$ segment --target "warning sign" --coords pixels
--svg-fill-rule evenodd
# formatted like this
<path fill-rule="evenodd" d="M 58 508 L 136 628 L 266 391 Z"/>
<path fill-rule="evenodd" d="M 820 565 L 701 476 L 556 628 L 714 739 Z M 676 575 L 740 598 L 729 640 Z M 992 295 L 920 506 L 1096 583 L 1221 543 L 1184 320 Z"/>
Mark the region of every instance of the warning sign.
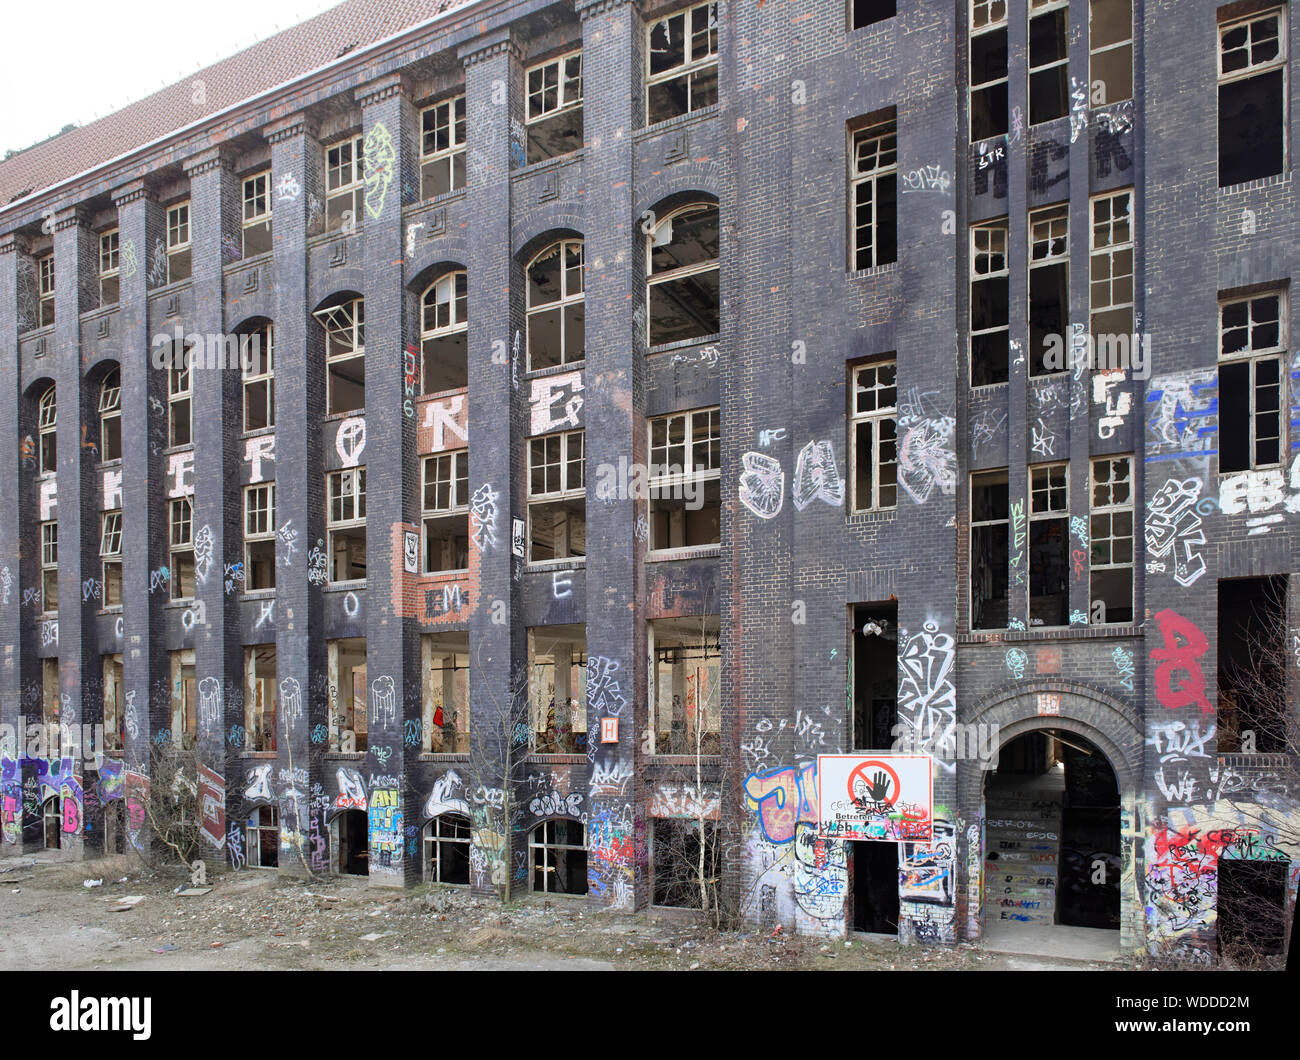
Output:
<path fill-rule="evenodd" d="M 932 841 L 933 761 L 929 755 L 869 753 L 849 755 L 822 755 L 818 757 L 818 833 L 821 837 L 848 840 L 927 842 Z"/>

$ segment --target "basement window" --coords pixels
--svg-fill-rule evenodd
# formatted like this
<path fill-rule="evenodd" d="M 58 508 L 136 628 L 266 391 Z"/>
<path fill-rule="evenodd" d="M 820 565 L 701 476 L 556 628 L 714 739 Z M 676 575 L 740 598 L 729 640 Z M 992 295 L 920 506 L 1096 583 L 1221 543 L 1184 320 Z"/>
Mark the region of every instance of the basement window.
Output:
<path fill-rule="evenodd" d="M 588 891 L 587 872 L 586 827 L 581 821 L 565 818 L 545 821 L 529 833 L 529 852 L 532 871 L 532 890 L 536 892 L 585 895 Z"/>
<path fill-rule="evenodd" d="M 114 510 L 101 513 L 101 538 L 100 549 L 103 599 L 102 604 L 105 609 L 122 606 L 122 510 Z"/>
<path fill-rule="evenodd" d="M 894 509 L 897 502 L 897 477 L 896 362 L 889 359 L 852 368 L 850 423 L 852 439 L 849 449 L 852 455 L 853 511 L 858 512 Z"/>
<path fill-rule="evenodd" d="M 242 180 L 242 257 L 247 258 L 270 252 L 272 248 L 272 210 L 269 194 L 271 171 L 267 170 Z"/>
<path fill-rule="evenodd" d="M 469 531 L 468 449 L 437 454 L 424 458 L 423 473 L 423 574 L 467 570 Z"/>
<path fill-rule="evenodd" d="M 896 0 L 850 0 L 850 29 L 859 29 L 885 20 L 897 15 L 897 5 Z"/>
<path fill-rule="evenodd" d="M 650 550 L 658 550 L 720 544 L 720 436 L 719 409 L 714 407 L 650 419 L 650 479 L 649 484 Z"/>
<path fill-rule="evenodd" d="M 716 335 L 719 330 L 719 252 L 718 207 L 712 204 L 696 204 L 678 210 L 661 220 L 647 241 L 647 298 L 649 321 L 649 345 L 653 346 Z"/>
<path fill-rule="evenodd" d="M 55 315 L 55 270 L 53 253 L 37 258 L 38 279 L 39 318 L 38 325 L 42 327 L 54 323 Z"/>
<path fill-rule="evenodd" d="M 580 51 L 576 51 L 526 70 L 527 103 L 527 135 L 526 160 L 529 164 L 575 151 L 583 146 L 583 115 L 582 56 Z"/>
<path fill-rule="evenodd" d="M 1131 99 L 1133 91 L 1133 23 L 1132 0 L 1090 0 L 1089 13 L 1090 85 L 1093 103 L 1104 105 Z"/>
<path fill-rule="evenodd" d="M 365 318 L 363 298 L 354 298 L 316 311 L 312 313 L 324 328 L 328 415 L 351 414 L 363 411 L 365 403 Z"/>
<path fill-rule="evenodd" d="M 1289 864 L 1282 854 L 1279 860 L 1229 858 L 1221 854 L 1217 863 L 1217 929 L 1220 954 L 1241 965 L 1250 965 L 1260 958 L 1284 954 L 1287 916 L 1287 879 Z M 1258 838 L 1259 828 L 1249 827 L 1241 829 L 1242 837 Z"/>
<path fill-rule="evenodd" d="M 278 867 L 279 836 L 278 813 L 275 806 L 262 806 L 254 809 L 247 823 L 246 859 L 248 867 Z"/>
<path fill-rule="evenodd" d="M 1005 383 L 1009 376 L 1009 269 L 1007 253 L 1008 229 L 1006 220 L 972 226 L 971 231 L 970 358 L 971 386 L 976 387 Z"/>
<path fill-rule="evenodd" d="M 529 371 L 583 361 L 585 347 L 584 243 L 580 240 L 565 240 L 551 245 L 536 256 L 528 267 L 527 343 Z"/>
<path fill-rule="evenodd" d="M 471 837 L 470 819 L 460 814 L 448 813 L 434 818 L 427 823 L 424 830 L 425 877 L 427 882 L 455 885 L 469 885 L 469 856 Z"/>
<path fill-rule="evenodd" d="M 106 306 L 118 303 L 120 296 L 120 265 L 119 230 L 115 228 L 101 234 L 99 238 L 99 270 L 100 306 Z"/>
<path fill-rule="evenodd" d="M 189 279 L 191 275 L 191 245 L 190 202 L 186 201 L 169 208 L 166 217 L 167 239 L 167 284 Z"/>
<path fill-rule="evenodd" d="M 648 653 L 654 661 L 650 699 L 654 706 L 653 754 L 716 755 L 721 753 L 720 680 L 720 621 L 717 615 L 648 621 Z"/>
<path fill-rule="evenodd" d="M 1063 117 L 1068 112 L 1069 100 L 1067 37 L 1068 0 L 1031 0 L 1029 18 L 1028 44 L 1029 92 L 1029 122 L 1033 125 Z"/>
<path fill-rule="evenodd" d="M 58 521 L 48 521 L 40 524 L 41 558 L 42 614 L 52 615 L 57 613 L 59 605 L 58 562 Z"/>
<path fill-rule="evenodd" d="M 1068 624 L 1068 557 L 1069 535 L 1068 464 L 1061 463 L 1030 468 L 1029 586 L 1029 613 L 1031 626 L 1064 626 Z"/>
<path fill-rule="evenodd" d="M 1132 188 L 1096 196 L 1091 200 L 1090 265 L 1090 331 L 1094 343 L 1109 342 L 1120 336 L 1131 336 L 1134 332 L 1134 259 L 1135 255 L 1132 218 L 1133 192 Z"/>
<path fill-rule="evenodd" d="M 1095 458 L 1091 463 L 1090 576 L 1090 623 L 1128 623 L 1133 621 L 1134 563 L 1133 457 L 1129 456 Z"/>
<path fill-rule="evenodd" d="M 468 386 L 467 331 L 467 272 L 461 270 L 445 274 L 427 288 L 422 297 L 421 338 L 421 394 L 430 394 Z"/>
<path fill-rule="evenodd" d="M 1286 292 L 1275 291 L 1248 298 L 1221 302 L 1219 309 L 1220 358 L 1219 371 L 1219 468 L 1221 473 L 1244 471 L 1279 465 L 1282 457 L 1281 393 L 1283 373 L 1283 355 L 1286 350 Z"/>
<path fill-rule="evenodd" d="M 716 821 L 694 819 L 654 819 L 651 823 L 651 839 L 653 882 L 653 905 L 697 909 L 716 909 L 722 872 L 721 845 L 718 838 Z"/>
<path fill-rule="evenodd" d="M 528 678 L 529 722 L 532 752 L 538 754 L 580 754 L 586 752 L 587 732 L 586 705 L 587 666 L 585 625 L 576 624 L 534 627 L 528 630 Z M 625 698 L 631 696 L 630 684 L 623 693 Z M 606 684 L 621 685 L 620 681 L 614 680 Z"/>
<path fill-rule="evenodd" d="M 366 638 L 362 637 L 326 641 L 326 654 L 329 684 L 329 728 L 328 747 L 331 752 L 365 752 L 368 746 L 368 719 Z"/>
<path fill-rule="evenodd" d="M 529 439 L 529 563 L 585 556 L 585 480 L 584 431 L 578 430 Z"/>
<path fill-rule="evenodd" d="M 193 535 L 193 513 L 191 497 L 182 497 L 170 501 L 169 521 L 170 533 L 170 596 L 171 600 L 194 599 L 195 577 Z"/>
<path fill-rule="evenodd" d="M 462 94 L 421 111 L 421 198 L 426 199 L 466 187 L 466 96 Z"/>
<path fill-rule="evenodd" d="M 708 2 L 660 19 L 648 29 L 647 121 L 650 125 L 717 104 L 718 98 L 718 39 L 716 3 Z"/>
<path fill-rule="evenodd" d="M 468 753 L 470 721 L 469 696 L 469 636 L 467 632 L 450 632 L 421 636 L 423 687 L 422 750 L 426 753 Z"/>
<path fill-rule="evenodd" d="M 1285 165 L 1287 112 L 1286 107 L 1286 8 L 1281 7 L 1219 25 L 1218 113 L 1219 186 L 1230 186 L 1282 173 Z"/>
<path fill-rule="evenodd" d="M 852 134 L 852 170 L 850 175 L 852 203 L 852 269 L 861 270 L 897 261 L 897 123 L 891 120 L 856 131 Z"/>
<path fill-rule="evenodd" d="M 271 482 L 246 487 L 244 493 L 244 541 L 245 545 L 244 590 L 249 591 L 275 589 L 275 482 Z"/>
<path fill-rule="evenodd" d="M 330 561 L 329 580 L 331 584 L 347 583 L 364 580 L 366 576 L 366 468 L 361 466 L 327 474 L 327 530 Z"/>
<path fill-rule="evenodd" d="M 1058 349 L 1065 349 L 1069 306 L 1068 272 L 1069 268 L 1068 203 L 1033 211 L 1029 215 L 1030 244 L 1029 295 L 1030 360 L 1028 373 L 1033 377 L 1064 372 L 1070 367 L 1065 362 L 1048 364 L 1046 354 L 1055 339 Z"/>
<path fill-rule="evenodd" d="M 277 684 L 276 669 L 276 648 L 274 643 L 245 648 L 245 751 L 276 751 Z"/>
<path fill-rule="evenodd" d="M 1218 582 L 1218 750 L 1222 753 L 1283 753 L 1289 750 L 1293 711 L 1287 696 L 1288 653 L 1285 615 L 1288 577 L 1278 576 L 1225 580 Z"/>
<path fill-rule="evenodd" d="M 121 378 L 120 369 L 114 368 L 106 374 L 100 392 L 99 405 L 101 445 L 100 456 L 102 463 L 122 459 L 122 441 Z"/>
<path fill-rule="evenodd" d="M 971 629 L 1006 629 L 1009 615 L 1008 586 L 1009 562 L 1009 501 L 1008 478 L 1006 470 L 971 475 Z"/>
<path fill-rule="evenodd" d="M 363 166 L 363 135 L 358 135 L 326 148 L 326 201 L 325 208 L 326 230 L 330 232 L 340 231 L 351 232 L 363 221 L 362 200 L 364 189 Z"/>
<path fill-rule="evenodd" d="M 1007 134 L 1009 127 L 1008 92 L 1008 29 L 1006 0 L 970 0 L 970 99 L 969 106 L 971 143 Z"/>
<path fill-rule="evenodd" d="M 849 681 L 853 700 L 853 749 L 884 751 L 893 748 L 898 724 L 897 697 L 898 685 L 897 602 L 852 605 L 852 667 Z"/>

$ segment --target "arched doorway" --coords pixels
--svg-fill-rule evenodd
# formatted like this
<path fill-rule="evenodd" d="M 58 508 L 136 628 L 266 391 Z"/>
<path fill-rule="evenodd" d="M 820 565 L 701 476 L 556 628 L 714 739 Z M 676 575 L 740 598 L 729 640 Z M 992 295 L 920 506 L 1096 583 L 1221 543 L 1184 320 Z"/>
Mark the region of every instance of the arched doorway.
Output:
<path fill-rule="evenodd" d="M 335 816 L 331 823 L 332 848 L 336 856 L 335 871 L 342 874 L 368 876 L 368 817 L 366 811 L 352 809 L 344 811 Z"/>

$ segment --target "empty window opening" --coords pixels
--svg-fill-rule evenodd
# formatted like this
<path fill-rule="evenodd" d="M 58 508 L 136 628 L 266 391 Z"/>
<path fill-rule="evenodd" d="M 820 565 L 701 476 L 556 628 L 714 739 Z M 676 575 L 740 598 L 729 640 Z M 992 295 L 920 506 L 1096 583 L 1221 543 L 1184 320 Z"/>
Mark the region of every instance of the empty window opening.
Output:
<path fill-rule="evenodd" d="M 434 818 L 427 823 L 424 829 L 425 876 L 428 882 L 456 885 L 469 885 L 469 855 L 471 836 L 470 819 L 460 814 L 448 813 Z"/>
<path fill-rule="evenodd" d="M 368 844 L 369 834 L 369 823 L 366 810 L 345 810 L 334 818 L 331 827 L 337 870 L 341 874 L 367 876 L 369 856 Z"/>
<path fill-rule="evenodd" d="M 1286 293 L 1276 291 L 1249 298 L 1222 302 L 1220 306 L 1219 421 L 1219 471 L 1235 472 L 1279 465 L 1282 451 L 1282 428 L 1281 411 L 1283 356 L 1286 350 Z"/>
<path fill-rule="evenodd" d="M 718 25 L 716 3 L 708 2 L 663 18 L 651 25 L 648 32 L 647 121 L 652 124 L 714 105 L 718 99 Z"/>
<path fill-rule="evenodd" d="M 421 338 L 421 394 L 429 394 L 468 386 L 467 331 L 467 273 L 462 270 L 446 274 L 429 286 L 422 297 Z"/>
<path fill-rule="evenodd" d="M 1287 68 L 1285 8 L 1281 7 L 1219 26 L 1219 75 L 1218 100 L 1219 186 L 1230 186 L 1282 173 L 1285 165 Z"/>
<path fill-rule="evenodd" d="M 898 678 L 897 643 L 897 602 L 876 604 L 861 604 L 852 606 L 852 671 L 850 676 L 853 695 L 853 748 L 884 751 L 894 748 L 898 723 L 897 700 Z"/>
<path fill-rule="evenodd" d="M 1218 750 L 1223 753 L 1282 753 L 1290 750 L 1293 708 L 1288 708 L 1286 609 L 1287 576 L 1283 575 L 1219 581 L 1218 590 Z"/>
<path fill-rule="evenodd" d="M 1007 252 L 1008 228 L 1005 220 L 973 226 L 971 231 L 970 360 L 971 385 L 977 387 L 1007 382 L 1009 373 L 1009 268 Z"/>
<path fill-rule="evenodd" d="M 1007 6 L 1005 0 L 971 0 L 970 37 L 970 138 L 973 143 L 1009 133 L 1008 95 L 1008 43 Z"/>
<path fill-rule="evenodd" d="M 253 810 L 247 822 L 247 832 L 246 855 L 248 867 L 258 867 L 267 868 L 278 867 L 279 840 L 280 834 L 277 808 L 273 806 L 262 806 Z"/>
<path fill-rule="evenodd" d="M 1069 210 L 1068 203 L 1033 211 L 1029 215 L 1030 253 L 1029 288 L 1030 376 L 1037 376 L 1065 372 L 1070 367 L 1062 357 L 1059 363 L 1048 363 L 1047 351 L 1055 346 L 1058 351 L 1064 348 L 1069 316 L 1069 243 L 1068 234 Z"/>
<path fill-rule="evenodd" d="M 653 620 L 648 623 L 649 653 L 654 662 L 651 696 L 654 705 L 653 754 L 717 755 L 721 753 L 720 680 L 721 655 L 719 615 L 704 615 L 695 617 Z"/>
<path fill-rule="evenodd" d="M 897 257 L 897 122 L 891 121 L 868 126 L 852 134 L 851 202 L 852 206 L 852 268 L 859 270 L 895 262 Z"/>
<path fill-rule="evenodd" d="M 41 662 L 42 721 L 47 737 L 48 756 L 51 760 L 61 757 L 62 732 L 60 726 L 60 687 L 59 660 L 55 658 L 43 658 Z"/>
<path fill-rule="evenodd" d="M 174 743 L 182 744 L 182 736 L 191 744 L 197 738 L 198 718 L 198 705 L 197 682 L 195 672 L 195 654 L 193 649 L 170 652 L 171 698 L 171 726 Z"/>
<path fill-rule="evenodd" d="M 466 184 L 466 97 L 462 94 L 421 111 L 421 198 L 426 199 L 464 188 Z"/>
<path fill-rule="evenodd" d="M 1029 99 L 1029 116 L 1031 125 L 1053 120 L 1065 116 L 1069 107 L 1068 62 L 1067 44 L 1068 0 L 1031 0 L 1028 37 Z"/>
<path fill-rule="evenodd" d="M 551 245 L 535 257 L 528 267 L 527 345 L 529 369 L 534 370 L 582 361 L 585 355 L 584 250 L 582 240 L 565 240 Z"/>
<path fill-rule="evenodd" d="M 717 908 L 722 866 L 716 822 L 685 819 L 653 819 L 651 823 L 651 852 L 653 876 L 653 905 L 660 906 L 712 910 Z"/>
<path fill-rule="evenodd" d="M 899 865 L 898 844 L 893 842 L 856 841 L 849 843 L 852 853 L 853 930 L 869 933 L 897 935 L 899 912 Z"/>
<path fill-rule="evenodd" d="M 1284 954 L 1287 913 L 1287 860 L 1237 859 L 1219 856 L 1217 879 L 1217 924 L 1220 955 L 1240 965 L 1252 965 L 1260 958 Z"/>
<path fill-rule="evenodd" d="M 324 328 L 327 394 L 327 415 L 358 413 L 365 408 L 365 367 L 364 298 L 355 298 L 315 311 L 314 315 Z"/>
<path fill-rule="evenodd" d="M 539 754 L 584 754 L 587 746 L 586 692 L 587 666 L 585 625 L 576 624 L 533 627 L 528 632 L 528 683 L 532 752 Z"/>
<path fill-rule="evenodd" d="M 366 638 L 348 638 L 327 641 L 327 669 L 329 684 L 329 750 L 348 753 L 367 751 L 368 701 L 367 697 Z"/>
<path fill-rule="evenodd" d="M 587 858 L 585 825 L 573 819 L 559 819 L 543 822 L 529 834 L 529 850 L 532 873 L 532 890 L 538 892 L 585 895 L 587 891 Z"/>
<path fill-rule="evenodd" d="M 465 631 L 422 635 L 423 713 L 423 751 L 431 753 L 468 753 L 470 720 L 469 677 L 469 634 Z"/>
<path fill-rule="evenodd" d="M 897 502 L 897 407 L 896 361 L 888 360 L 851 367 L 850 417 L 853 494 L 852 506 L 855 512 L 893 509 Z"/>
<path fill-rule="evenodd" d="M 329 583 L 344 583 L 365 580 L 366 573 L 366 467 L 357 467 L 327 474 L 327 531 L 330 562 Z"/>
<path fill-rule="evenodd" d="M 1129 456 L 1096 458 L 1091 464 L 1090 573 L 1090 624 L 1129 623 L 1133 621 L 1134 571 L 1134 533 L 1133 458 Z"/>
<path fill-rule="evenodd" d="M 649 484 L 650 550 L 658 550 L 720 544 L 720 432 L 719 409 L 715 407 L 651 419 L 650 424 L 650 480 Z"/>
<path fill-rule="evenodd" d="M 527 106 L 526 135 L 526 160 L 529 164 L 571 152 L 583 147 L 583 113 L 582 56 L 580 52 L 574 52 L 526 70 Z"/>
<path fill-rule="evenodd" d="M 1133 23 L 1132 0 L 1090 0 L 1089 13 L 1090 85 L 1091 99 L 1095 105 L 1104 105 L 1131 99 L 1133 91 Z"/>
<path fill-rule="evenodd" d="M 103 655 L 102 662 L 104 751 L 109 752 L 120 752 L 124 744 L 124 713 L 122 708 L 124 701 L 124 667 L 122 655 Z"/>
<path fill-rule="evenodd" d="M 851 29 L 857 29 L 883 21 L 897 15 L 897 5 L 896 0 L 851 0 Z"/>
<path fill-rule="evenodd" d="M 276 751 L 276 718 L 278 699 L 276 668 L 276 649 L 274 644 L 245 648 L 245 751 Z"/>
<path fill-rule="evenodd" d="M 1003 470 L 971 475 L 971 628 L 976 629 L 1005 629 L 1008 621 L 1009 527 L 1009 496 L 1007 471 Z"/>
<path fill-rule="evenodd" d="M 469 520 L 468 449 L 426 456 L 423 465 L 423 572 L 427 574 L 466 570 L 469 565 Z"/>
<path fill-rule="evenodd" d="M 1068 582 L 1069 560 L 1068 556 L 1069 536 L 1068 464 L 1055 464 L 1030 468 L 1029 569 L 1029 613 L 1031 626 L 1063 626 L 1068 624 L 1069 603 Z"/>
<path fill-rule="evenodd" d="M 568 558 L 585 557 L 585 477 L 584 432 L 580 430 L 529 439 L 529 523 L 528 562 L 536 562 Z"/>
<path fill-rule="evenodd" d="M 647 290 L 650 346 L 713 336 L 719 332 L 719 242 L 718 207 L 711 204 L 700 204 L 682 208 L 661 220 L 647 240 Z"/>

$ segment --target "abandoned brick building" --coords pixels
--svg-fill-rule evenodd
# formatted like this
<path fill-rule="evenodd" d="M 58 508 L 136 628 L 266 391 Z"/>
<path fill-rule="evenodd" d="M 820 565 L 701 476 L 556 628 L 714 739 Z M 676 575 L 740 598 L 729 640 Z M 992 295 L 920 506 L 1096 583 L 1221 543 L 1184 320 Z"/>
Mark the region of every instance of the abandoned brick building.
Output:
<path fill-rule="evenodd" d="M 11 155 L 0 172 L 0 609 L 3 854 L 52 848 L 85 859 L 150 842 L 150 773 L 164 748 L 197 748 L 197 806 L 205 856 L 240 869 L 362 873 L 377 887 L 433 882 L 573 894 L 612 909 L 701 903 L 695 856 L 704 843 L 706 892 L 763 925 L 834 935 L 857 929 L 946 942 L 1048 925 L 1113 931 L 1114 945 L 1208 962 L 1237 942 L 1283 946 L 1300 873 L 1294 777 L 1300 582 L 1300 354 L 1290 354 L 1290 281 L 1300 240 L 1290 158 L 1298 108 L 1289 58 L 1300 49 L 1289 4 L 1174 0 L 716 0 L 352 0 L 107 117 Z M 930 842 L 910 841 L 908 811 L 882 843 L 817 838 L 817 754 L 893 748 L 934 755 Z"/>

